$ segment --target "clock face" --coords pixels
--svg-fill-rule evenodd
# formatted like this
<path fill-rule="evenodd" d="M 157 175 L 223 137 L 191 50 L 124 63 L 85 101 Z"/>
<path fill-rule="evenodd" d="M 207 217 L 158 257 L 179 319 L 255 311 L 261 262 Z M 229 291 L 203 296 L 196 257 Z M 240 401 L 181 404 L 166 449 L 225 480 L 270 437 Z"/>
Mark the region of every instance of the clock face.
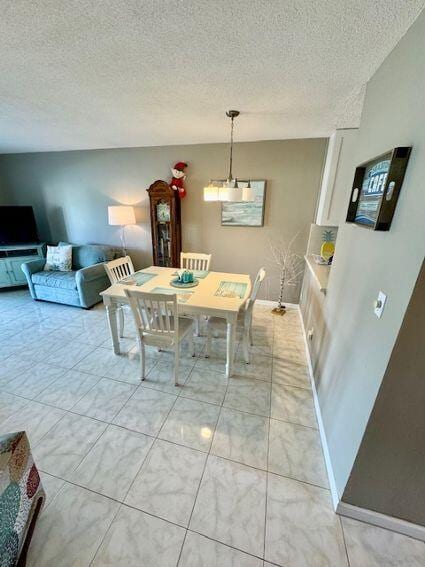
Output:
<path fill-rule="evenodd" d="M 165 222 L 170 221 L 170 206 L 169 204 L 162 201 L 157 204 L 157 220 L 160 222 Z"/>

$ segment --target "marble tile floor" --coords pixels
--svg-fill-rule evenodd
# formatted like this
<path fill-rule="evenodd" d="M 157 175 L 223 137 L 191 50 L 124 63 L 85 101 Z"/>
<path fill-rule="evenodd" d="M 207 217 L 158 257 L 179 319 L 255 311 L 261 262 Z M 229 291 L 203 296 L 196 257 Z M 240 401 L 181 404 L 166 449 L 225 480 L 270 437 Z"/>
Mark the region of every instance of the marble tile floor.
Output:
<path fill-rule="evenodd" d="M 26 429 L 48 498 L 39 520 L 29 552 L 28 567 L 118 566 L 165 567 L 356 567 L 421 566 L 425 564 L 425 543 L 334 514 L 332 507 L 313 403 L 298 312 L 290 311 L 283 317 L 273 317 L 265 306 L 256 306 L 254 313 L 254 343 L 251 365 L 245 366 L 238 344 L 234 377 L 224 379 L 225 338 L 214 339 L 210 359 L 204 359 L 205 338 L 195 338 L 196 358 L 183 348 L 178 389 L 172 383 L 172 354 L 148 348 L 146 381 L 139 383 L 138 356 L 131 321 L 127 321 L 121 357 L 112 354 L 105 313 L 101 304 L 88 311 L 31 300 L 26 290 L 0 292 L 0 432 Z"/>

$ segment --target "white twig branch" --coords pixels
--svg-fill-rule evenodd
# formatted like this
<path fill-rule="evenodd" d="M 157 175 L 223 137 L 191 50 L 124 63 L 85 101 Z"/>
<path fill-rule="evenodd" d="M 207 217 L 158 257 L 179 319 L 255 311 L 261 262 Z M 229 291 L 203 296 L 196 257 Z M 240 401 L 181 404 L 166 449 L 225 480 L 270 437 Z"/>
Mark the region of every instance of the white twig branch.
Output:
<path fill-rule="evenodd" d="M 302 256 L 294 252 L 293 249 L 294 243 L 299 235 L 298 231 L 291 239 L 287 245 L 282 241 L 274 242 L 270 241 L 271 259 L 272 263 L 278 268 L 280 277 L 280 290 L 278 303 L 278 307 L 281 309 L 285 293 L 285 288 L 289 286 L 293 286 L 297 285 L 304 270 L 304 260 Z"/>

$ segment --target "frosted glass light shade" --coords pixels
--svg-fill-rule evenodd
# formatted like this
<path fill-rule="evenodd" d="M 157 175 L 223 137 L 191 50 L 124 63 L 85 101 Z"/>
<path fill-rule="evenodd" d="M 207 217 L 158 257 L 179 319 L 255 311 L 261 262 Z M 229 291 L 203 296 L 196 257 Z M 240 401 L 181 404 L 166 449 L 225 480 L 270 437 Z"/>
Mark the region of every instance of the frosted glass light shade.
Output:
<path fill-rule="evenodd" d="M 243 189 L 239 187 L 235 187 L 233 188 L 228 190 L 228 196 L 227 201 L 232 202 L 241 202 L 243 199 Z"/>
<path fill-rule="evenodd" d="M 228 179 L 222 183 L 215 185 L 211 182 L 207 187 L 204 187 L 204 201 L 238 202 L 247 201 L 254 201 L 254 194 L 251 188 L 243 188 L 239 187 L 236 179 Z"/>
<path fill-rule="evenodd" d="M 244 187 L 242 193 L 242 201 L 247 202 L 251 202 L 255 200 L 255 197 L 253 189 L 250 187 Z"/>
<path fill-rule="evenodd" d="M 117 225 L 122 226 L 136 224 L 135 214 L 133 206 L 108 206 L 108 221 L 109 225 Z"/>
<path fill-rule="evenodd" d="M 204 192 L 204 201 L 218 201 L 219 199 L 219 187 L 216 186 L 211 183 L 208 186 L 204 187 L 203 194 Z"/>
<path fill-rule="evenodd" d="M 222 187 L 219 187 L 219 201 L 225 202 L 229 200 L 228 195 L 229 197 L 229 191 L 232 189 L 229 189 L 226 183 L 225 184 L 224 182 Z"/>

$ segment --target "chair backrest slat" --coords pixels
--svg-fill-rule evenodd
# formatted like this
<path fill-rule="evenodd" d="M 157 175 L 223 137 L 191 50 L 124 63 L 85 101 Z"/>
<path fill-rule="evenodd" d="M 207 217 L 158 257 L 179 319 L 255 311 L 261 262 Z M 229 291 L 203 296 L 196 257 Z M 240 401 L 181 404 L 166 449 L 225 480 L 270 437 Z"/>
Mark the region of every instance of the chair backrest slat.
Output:
<path fill-rule="evenodd" d="M 203 271 L 209 271 L 210 267 L 211 258 L 211 254 L 194 253 L 190 252 L 186 253 L 181 251 L 180 258 L 180 268 L 183 269 Z"/>
<path fill-rule="evenodd" d="M 138 331 L 144 336 L 164 337 L 164 339 L 173 340 L 176 333 L 178 333 L 178 307 L 176 294 L 169 295 L 145 292 L 125 288 L 124 291 L 128 299 Z"/>
<path fill-rule="evenodd" d="M 131 258 L 128 255 L 109 262 L 105 264 L 105 269 L 108 276 L 112 285 L 127 277 L 135 273 Z"/>
<path fill-rule="evenodd" d="M 250 324 L 252 317 L 252 313 L 255 302 L 260 288 L 265 278 L 266 274 L 264 267 L 260 268 L 254 281 L 250 296 L 246 304 L 245 309 L 245 324 Z"/>
<path fill-rule="evenodd" d="M 256 299 L 260 288 L 264 279 L 265 279 L 266 273 L 265 269 L 262 266 L 258 272 L 256 277 L 254 283 L 250 297 L 251 302 L 252 300 L 254 303 Z"/>
<path fill-rule="evenodd" d="M 166 331 L 169 333 L 171 333 L 170 318 L 169 316 L 166 316 L 165 321 L 166 319 Z"/>

